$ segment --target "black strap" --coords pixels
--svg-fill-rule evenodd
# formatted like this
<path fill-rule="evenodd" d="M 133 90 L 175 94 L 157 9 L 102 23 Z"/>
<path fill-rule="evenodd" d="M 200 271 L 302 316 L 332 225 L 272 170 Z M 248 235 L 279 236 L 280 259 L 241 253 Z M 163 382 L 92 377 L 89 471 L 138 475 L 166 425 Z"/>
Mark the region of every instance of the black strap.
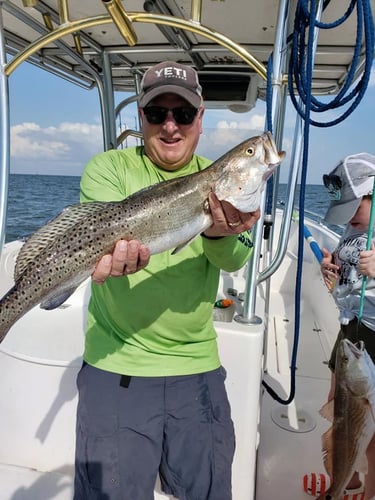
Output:
<path fill-rule="evenodd" d="M 122 375 L 120 381 L 120 386 L 126 388 L 128 388 L 131 380 L 131 376 L 126 375 Z"/>

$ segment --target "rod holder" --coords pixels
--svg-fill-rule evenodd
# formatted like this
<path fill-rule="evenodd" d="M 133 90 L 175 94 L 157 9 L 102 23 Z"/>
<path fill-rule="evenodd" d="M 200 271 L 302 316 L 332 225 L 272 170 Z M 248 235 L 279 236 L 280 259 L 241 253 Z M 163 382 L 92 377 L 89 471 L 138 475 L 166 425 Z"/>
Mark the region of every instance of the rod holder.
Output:
<path fill-rule="evenodd" d="M 202 0 L 192 0 L 191 3 L 191 19 L 192 21 L 197 23 L 201 23 L 202 2 Z"/>
<path fill-rule="evenodd" d="M 130 47 L 136 45 L 137 41 L 137 37 L 132 25 L 131 21 L 125 10 L 119 0 L 102 0 L 108 12 L 112 18 L 114 23 Z"/>
<path fill-rule="evenodd" d="M 54 27 L 53 26 L 51 15 L 48 13 L 43 13 L 42 15 L 44 22 L 44 23 L 46 27 L 49 31 L 53 31 Z"/>
<path fill-rule="evenodd" d="M 73 36 L 73 38 L 76 50 L 81 56 L 83 55 L 83 51 L 81 42 L 81 38 L 79 34 L 78 33 L 74 33 Z"/>
<path fill-rule="evenodd" d="M 58 0 L 58 7 L 60 20 L 60 24 L 65 25 L 63 24 L 67 24 L 70 22 L 69 15 L 68 1 L 66 0 Z"/>

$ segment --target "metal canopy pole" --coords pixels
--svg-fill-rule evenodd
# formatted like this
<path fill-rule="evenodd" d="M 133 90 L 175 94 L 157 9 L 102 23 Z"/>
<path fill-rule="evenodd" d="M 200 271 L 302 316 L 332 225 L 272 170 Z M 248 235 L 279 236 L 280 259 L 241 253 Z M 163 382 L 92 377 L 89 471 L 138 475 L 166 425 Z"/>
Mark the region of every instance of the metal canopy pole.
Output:
<path fill-rule="evenodd" d="M 6 63 L 5 40 L 3 22 L 3 2 L 0 0 L 0 253 L 1 255 L 5 239 L 7 211 L 7 204 L 8 188 L 10 164 L 10 130 L 9 107 L 9 101 L 8 78 L 5 74 L 4 70 Z"/>
<path fill-rule="evenodd" d="M 102 104 L 103 108 L 103 129 L 105 140 L 105 150 L 117 148 L 116 129 L 116 121 L 114 99 L 111 64 L 110 56 L 105 50 L 102 55 L 103 69 L 103 79 L 104 95 L 106 96 L 103 100 Z"/>
<path fill-rule="evenodd" d="M 280 4 L 278 16 L 278 23 L 275 42 L 274 46 L 272 84 L 273 89 L 272 102 L 272 120 L 276 125 L 276 138 L 277 142 L 281 142 L 281 137 L 279 133 L 279 127 L 283 122 L 284 116 L 281 117 L 281 109 L 285 112 L 285 106 L 282 106 L 283 101 L 282 97 L 283 77 L 283 64 L 285 60 L 286 34 L 289 6 L 289 0 L 283 0 Z M 255 315 L 257 287 L 257 278 L 262 241 L 263 231 L 265 200 L 265 191 L 263 191 L 261 201 L 261 217 L 257 223 L 254 230 L 254 249 L 253 254 L 248 264 L 248 268 L 244 301 L 243 313 L 235 316 L 234 318 L 237 322 L 249 324 L 258 324 L 262 323 L 262 319 Z"/>

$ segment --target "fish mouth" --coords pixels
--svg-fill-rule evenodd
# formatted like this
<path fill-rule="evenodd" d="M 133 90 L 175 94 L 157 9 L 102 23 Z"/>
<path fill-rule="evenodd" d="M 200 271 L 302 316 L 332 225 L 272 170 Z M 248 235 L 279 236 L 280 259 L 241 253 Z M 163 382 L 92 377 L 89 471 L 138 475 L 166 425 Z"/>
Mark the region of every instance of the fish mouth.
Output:
<path fill-rule="evenodd" d="M 285 157 L 286 155 L 285 151 L 278 151 L 274 140 L 272 135 L 268 130 L 262 135 L 262 139 L 264 144 L 265 157 L 264 160 L 268 167 L 263 177 L 265 181 L 273 174 L 274 170 L 278 167 Z"/>
<path fill-rule="evenodd" d="M 364 349 L 364 342 L 361 340 L 354 344 L 347 339 L 343 339 L 341 344 L 344 355 L 349 356 L 350 354 L 354 356 L 358 359 L 362 356 Z"/>

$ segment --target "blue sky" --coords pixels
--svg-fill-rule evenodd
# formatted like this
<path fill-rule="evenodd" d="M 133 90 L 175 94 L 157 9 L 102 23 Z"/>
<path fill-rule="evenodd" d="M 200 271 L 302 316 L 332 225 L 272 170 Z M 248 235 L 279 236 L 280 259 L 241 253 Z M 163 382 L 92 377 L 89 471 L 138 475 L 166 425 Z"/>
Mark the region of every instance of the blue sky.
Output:
<path fill-rule="evenodd" d="M 10 78 L 11 134 L 11 173 L 80 175 L 85 164 L 90 157 L 102 150 L 102 135 L 101 131 L 99 102 L 96 90 L 87 91 L 39 70 L 27 63 L 23 63 Z M 375 154 L 374 136 L 375 98 L 375 78 L 373 77 L 364 99 L 351 116 L 339 125 L 328 128 L 311 127 L 308 174 L 307 182 L 313 184 L 321 184 L 322 175 L 332 169 L 341 158 L 348 154 L 365 151 Z M 227 110 L 206 110 L 204 121 L 204 129 L 197 152 L 214 160 L 242 140 L 264 130 L 264 103 L 260 102 L 248 113 L 234 113 Z M 283 147 L 289 154 L 291 148 L 295 118 L 294 110 L 290 104 L 286 117 Z M 135 105 L 130 105 L 123 114 L 122 122 L 127 124 L 128 128 L 134 128 L 136 117 Z M 289 162 L 286 158 L 281 167 L 281 180 L 285 182 L 288 174 Z M 327 121 L 338 115 L 330 115 L 318 117 Z M 129 138 L 128 145 L 133 143 Z"/>

